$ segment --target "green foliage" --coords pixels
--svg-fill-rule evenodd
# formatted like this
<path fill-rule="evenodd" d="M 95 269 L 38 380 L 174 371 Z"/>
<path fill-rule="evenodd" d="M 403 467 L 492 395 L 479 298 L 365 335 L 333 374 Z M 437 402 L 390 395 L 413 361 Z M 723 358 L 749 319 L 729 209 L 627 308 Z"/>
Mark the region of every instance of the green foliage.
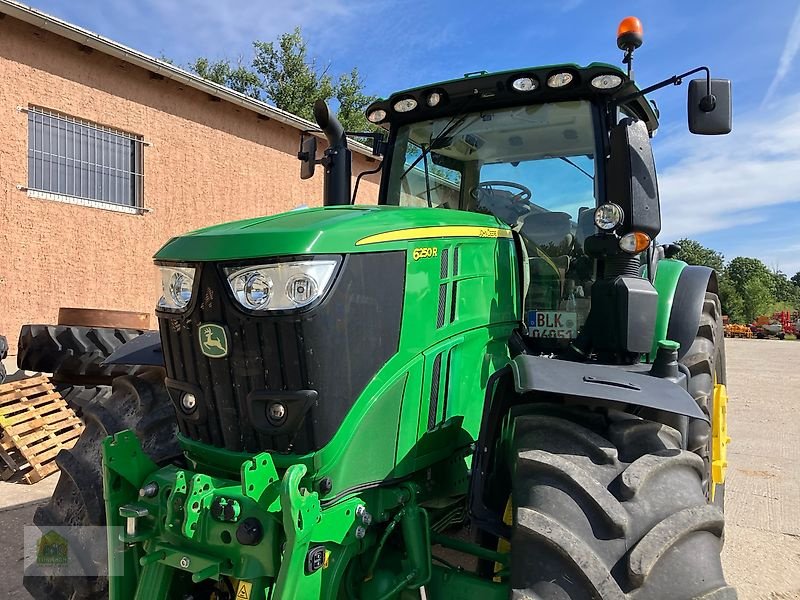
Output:
<path fill-rule="evenodd" d="M 257 75 L 244 66 L 241 57 L 235 66 L 227 60 L 210 61 L 206 58 L 200 57 L 188 66 L 193 71 L 204 78 L 256 99 L 260 99 L 261 95 L 260 88 L 260 81 Z"/>
<path fill-rule="evenodd" d="M 374 127 L 365 117 L 365 108 L 376 99 L 372 96 L 368 96 L 363 93 L 364 83 L 357 69 L 353 68 L 350 73 L 341 75 L 335 88 L 335 96 L 339 104 L 338 115 L 339 119 L 347 131 L 371 131 Z"/>
<path fill-rule="evenodd" d="M 319 70 L 316 59 L 308 57 L 307 43 L 302 36 L 300 28 L 295 28 L 294 32 L 281 34 L 276 42 L 267 42 L 257 41 L 253 43 L 255 54 L 252 66 L 261 78 L 261 86 L 266 98 L 279 108 L 313 121 L 312 108 L 314 101 L 321 98 L 326 100 L 334 96 L 334 88 L 331 78 L 327 73 L 327 68 Z"/>
<path fill-rule="evenodd" d="M 748 323 L 754 320 L 760 315 L 767 314 L 774 302 L 774 298 L 771 293 L 769 282 L 767 278 L 759 276 L 746 281 L 740 291 L 743 304 L 743 311 L 745 319 Z"/>
<path fill-rule="evenodd" d="M 779 270 L 772 271 L 761 260 L 750 257 L 736 257 L 726 265 L 722 254 L 693 240 L 683 239 L 676 242 L 682 248 L 676 257 L 690 264 L 708 266 L 717 270 L 719 285 L 719 292 L 724 314 L 728 315 L 732 323 L 748 323 L 763 315 L 769 315 L 782 310 L 794 311 L 800 309 L 800 272 L 790 279 Z"/>
<path fill-rule="evenodd" d="M 328 72 L 328 67 L 319 67 L 316 57 L 309 57 L 308 47 L 300 28 L 295 28 L 292 32 L 281 34 L 275 42 L 254 41 L 253 45 L 254 55 L 249 67 L 240 58 L 235 64 L 226 58 L 214 61 L 201 57 L 188 65 L 189 69 L 203 77 L 256 99 L 267 101 L 281 109 L 313 122 L 313 104 L 317 99 L 334 100 L 338 107 L 338 118 L 347 131 L 371 131 L 375 128 L 367 121 L 363 112 L 375 98 L 364 94 L 364 82 L 356 68 L 339 76 L 337 82 Z"/>
<path fill-rule="evenodd" d="M 724 256 L 720 253 L 712 249 L 706 247 L 694 240 L 684 238 L 675 243 L 681 247 L 680 251 L 676 256 L 677 259 L 682 260 L 691 265 L 700 265 L 707 266 L 714 269 L 720 276 L 724 270 Z"/>
<path fill-rule="evenodd" d="M 754 279 L 761 279 L 766 282 L 770 281 L 771 273 L 766 265 L 758 259 L 747 257 L 735 257 L 728 265 L 726 269 L 726 275 L 731 278 L 734 285 L 741 291 L 748 282 Z M 768 289 L 772 286 L 767 283 Z"/>
<path fill-rule="evenodd" d="M 732 323 L 744 323 L 749 322 L 745 314 L 745 308 L 743 299 L 741 294 L 727 277 L 721 277 L 719 280 L 719 292 L 723 313 L 727 315 Z"/>

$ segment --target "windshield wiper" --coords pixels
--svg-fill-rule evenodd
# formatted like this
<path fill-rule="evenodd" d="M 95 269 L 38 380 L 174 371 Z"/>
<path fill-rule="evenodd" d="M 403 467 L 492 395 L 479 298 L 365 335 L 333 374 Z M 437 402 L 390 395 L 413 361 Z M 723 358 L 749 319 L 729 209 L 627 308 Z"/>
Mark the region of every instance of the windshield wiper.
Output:
<path fill-rule="evenodd" d="M 421 160 L 426 159 L 427 154 L 438 145 L 439 142 L 453 133 L 456 127 L 462 125 L 469 115 L 460 111 L 465 111 L 476 96 L 473 95 L 468 97 L 459 109 L 460 112 L 452 116 L 450 120 L 443 130 L 434 138 L 430 139 L 428 147 L 424 148 L 420 145 L 422 149 L 421 155 L 414 160 L 405 170 L 400 177 L 401 181 Z"/>
<path fill-rule="evenodd" d="M 594 182 L 594 176 L 592 175 L 575 163 L 568 158 L 563 156 L 558 158 L 565 162 L 566 162 L 574 167 L 584 174 L 590 179 Z"/>

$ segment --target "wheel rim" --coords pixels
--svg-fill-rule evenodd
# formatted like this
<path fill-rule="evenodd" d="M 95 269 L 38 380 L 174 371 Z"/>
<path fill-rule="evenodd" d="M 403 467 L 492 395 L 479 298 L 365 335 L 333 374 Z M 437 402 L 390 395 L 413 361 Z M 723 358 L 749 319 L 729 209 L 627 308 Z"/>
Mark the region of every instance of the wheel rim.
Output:
<path fill-rule="evenodd" d="M 724 485 L 727 469 L 727 446 L 731 439 L 728 435 L 727 424 L 727 406 L 728 398 L 726 384 L 718 382 L 715 374 L 714 380 L 712 414 L 711 468 L 710 502 L 714 502 L 717 485 Z"/>

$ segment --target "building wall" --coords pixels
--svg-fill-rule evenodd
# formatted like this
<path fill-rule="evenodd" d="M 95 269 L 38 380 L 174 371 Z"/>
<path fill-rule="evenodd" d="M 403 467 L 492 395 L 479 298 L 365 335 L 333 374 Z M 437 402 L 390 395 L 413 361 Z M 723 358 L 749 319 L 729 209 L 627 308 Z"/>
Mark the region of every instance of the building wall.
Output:
<path fill-rule="evenodd" d="M 168 79 L 160 79 L 141 69 L 6 16 L 0 19 L 0 233 L 0 333 L 8 336 L 13 355 L 20 326 L 25 323 L 55 323 L 59 306 L 68 306 L 152 312 L 161 289 L 151 257 L 169 237 L 211 224 L 283 211 L 301 205 L 321 205 L 322 170 L 312 180 L 300 181 L 296 155 L 300 131 Z M 135 215 L 35 198 L 16 186 L 27 184 L 28 115 L 16 108 L 34 105 L 144 136 L 149 145 L 144 150 L 144 206 L 152 212 Z M 360 186 L 358 203 L 372 203 L 378 194 L 374 176 Z M 354 152 L 353 173 L 376 167 L 375 162 Z"/>

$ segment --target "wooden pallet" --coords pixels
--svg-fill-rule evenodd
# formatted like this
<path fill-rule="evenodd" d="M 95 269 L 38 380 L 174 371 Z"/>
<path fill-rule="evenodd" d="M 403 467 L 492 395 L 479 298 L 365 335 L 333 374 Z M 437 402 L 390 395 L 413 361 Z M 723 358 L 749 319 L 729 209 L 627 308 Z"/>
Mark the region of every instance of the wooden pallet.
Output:
<path fill-rule="evenodd" d="M 45 376 L 40 376 L 0 385 L 0 459 L 6 465 L 0 473 L 3 480 L 11 479 L 34 483 L 59 470 L 54 460 L 60 450 L 72 447 L 83 430 L 83 424 Z"/>

